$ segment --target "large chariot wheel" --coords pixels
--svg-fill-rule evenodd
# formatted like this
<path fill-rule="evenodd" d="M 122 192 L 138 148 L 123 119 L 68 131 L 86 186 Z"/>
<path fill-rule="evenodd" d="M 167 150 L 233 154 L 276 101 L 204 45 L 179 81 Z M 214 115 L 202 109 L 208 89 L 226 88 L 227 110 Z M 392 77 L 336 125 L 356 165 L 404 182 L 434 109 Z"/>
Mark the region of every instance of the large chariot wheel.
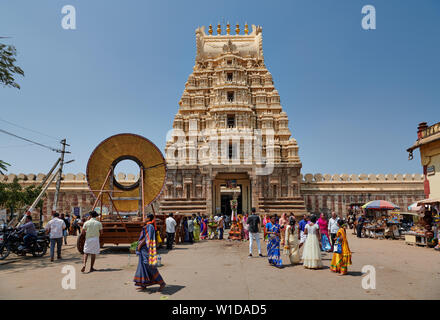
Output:
<path fill-rule="evenodd" d="M 147 206 L 157 198 L 158 198 L 165 184 L 166 170 L 165 160 L 160 150 L 149 140 L 139 135 L 125 133 L 112 136 L 100 143 L 95 149 L 88 160 L 87 169 L 87 179 L 89 187 L 96 198 L 98 197 L 101 189 L 118 191 L 112 196 L 116 197 L 113 201 L 119 212 L 131 212 L 139 210 L 139 200 L 127 200 L 128 199 L 134 199 L 142 193 L 144 206 Z M 141 174 L 143 171 L 143 186 L 140 173 L 137 181 L 129 185 L 125 183 L 118 181 L 114 175 L 114 169 L 118 163 L 124 160 L 131 160 L 138 164 Z M 110 205 L 110 200 L 107 194 L 104 194 L 102 199 L 105 205 Z M 125 200 L 117 200 L 124 198 Z"/>

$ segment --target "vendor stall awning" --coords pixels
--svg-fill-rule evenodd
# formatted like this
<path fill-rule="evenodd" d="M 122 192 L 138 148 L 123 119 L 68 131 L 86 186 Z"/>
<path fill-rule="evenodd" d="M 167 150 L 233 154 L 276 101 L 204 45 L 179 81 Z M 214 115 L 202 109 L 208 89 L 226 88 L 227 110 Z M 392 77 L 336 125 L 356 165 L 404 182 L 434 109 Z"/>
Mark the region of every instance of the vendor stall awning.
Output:
<path fill-rule="evenodd" d="M 362 206 L 363 209 L 369 209 L 388 210 L 396 209 L 400 208 L 396 205 L 390 202 L 383 200 L 375 200 L 367 203 Z"/>
<path fill-rule="evenodd" d="M 414 212 L 418 212 L 422 210 L 423 208 L 422 206 L 418 205 L 418 202 L 417 201 L 413 203 L 407 208 L 410 211 Z"/>
<path fill-rule="evenodd" d="M 417 204 L 420 205 L 431 204 L 440 203 L 440 198 L 432 198 L 430 199 L 425 199 L 420 201 L 419 200 Z"/>

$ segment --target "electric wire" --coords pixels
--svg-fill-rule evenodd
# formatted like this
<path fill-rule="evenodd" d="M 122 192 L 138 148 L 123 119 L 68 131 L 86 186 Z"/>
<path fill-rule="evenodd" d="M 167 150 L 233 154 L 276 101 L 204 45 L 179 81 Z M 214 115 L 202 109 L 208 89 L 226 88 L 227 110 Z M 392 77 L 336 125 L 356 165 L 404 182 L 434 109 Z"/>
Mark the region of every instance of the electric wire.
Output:
<path fill-rule="evenodd" d="M 34 141 L 17 135 L 2 129 L 0 129 L 0 132 L 2 132 L 9 135 L 17 138 L 40 146 L 48 149 L 52 151 L 58 152 L 62 152 L 61 150 L 45 145 L 41 143 L 37 142 Z"/>
<path fill-rule="evenodd" d="M 60 141 L 61 139 L 54 137 L 38 131 L 24 127 L 9 121 L 4 119 L 0 118 L 0 121 L 4 122 L 19 128 L 33 132 L 49 138 L 53 139 L 57 141 Z"/>

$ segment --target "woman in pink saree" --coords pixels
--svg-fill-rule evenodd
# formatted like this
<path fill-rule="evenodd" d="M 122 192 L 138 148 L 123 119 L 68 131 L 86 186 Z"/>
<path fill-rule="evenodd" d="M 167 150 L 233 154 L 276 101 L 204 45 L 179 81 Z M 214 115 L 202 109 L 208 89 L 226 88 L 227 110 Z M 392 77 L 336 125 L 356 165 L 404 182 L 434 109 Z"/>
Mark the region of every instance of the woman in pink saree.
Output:
<path fill-rule="evenodd" d="M 248 213 L 246 212 L 242 219 L 243 227 L 244 238 L 245 240 L 249 240 L 249 227 L 247 223 L 248 215 Z"/>
<path fill-rule="evenodd" d="M 321 237 L 321 250 L 324 251 L 329 252 L 331 251 L 331 247 L 329 239 L 328 228 L 328 221 L 324 213 L 321 213 L 319 220 L 318 218 L 318 223 L 320 231 Z"/>

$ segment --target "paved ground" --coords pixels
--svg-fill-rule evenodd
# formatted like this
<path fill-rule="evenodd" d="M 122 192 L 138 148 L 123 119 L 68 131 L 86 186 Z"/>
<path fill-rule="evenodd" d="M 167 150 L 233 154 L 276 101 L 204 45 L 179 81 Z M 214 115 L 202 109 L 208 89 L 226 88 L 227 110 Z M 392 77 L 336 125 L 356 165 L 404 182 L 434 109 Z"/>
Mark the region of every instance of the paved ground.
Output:
<path fill-rule="evenodd" d="M 51 263 L 48 257 L 40 258 L 23 258 L 12 255 L 0 263 L 0 299 L 198 299 L 440 299 L 440 254 L 432 249 L 408 246 L 403 241 L 391 240 L 358 239 L 350 233 L 349 244 L 353 252 L 353 264 L 349 269 L 349 276 L 339 276 L 329 271 L 330 255 L 324 254 L 324 270 L 306 270 L 302 265 L 292 266 L 288 265 L 283 269 L 277 269 L 268 265 L 266 258 L 248 258 L 248 242 L 236 242 L 213 240 L 200 242 L 193 245 L 179 245 L 171 252 L 161 251 L 163 265 L 159 269 L 168 286 L 162 293 L 157 292 L 154 286 L 146 292 L 137 292 L 132 281 L 137 263 L 137 256 L 128 254 L 128 247 L 118 247 L 104 248 L 95 265 L 100 271 L 81 275 L 81 256 L 75 249 L 76 237 L 69 237 L 69 243 L 64 250 L 63 260 Z M 62 269 L 65 265 L 72 265 L 77 272 L 76 290 L 63 290 L 61 284 L 63 276 Z M 364 265 L 373 265 L 376 270 L 376 289 L 364 290 L 361 285 L 364 276 L 361 271 Z M 288 260 L 283 256 L 284 263 Z M 263 254 L 267 253 L 264 247 Z"/>

